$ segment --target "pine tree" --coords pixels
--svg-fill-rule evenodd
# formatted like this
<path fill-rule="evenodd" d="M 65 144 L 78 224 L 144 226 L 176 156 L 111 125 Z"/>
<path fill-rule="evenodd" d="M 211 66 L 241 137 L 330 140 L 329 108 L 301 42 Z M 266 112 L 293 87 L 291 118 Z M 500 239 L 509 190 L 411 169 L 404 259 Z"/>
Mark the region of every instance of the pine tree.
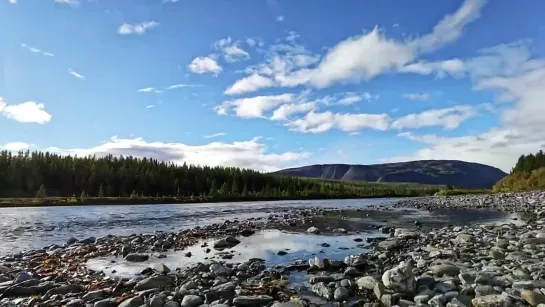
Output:
<path fill-rule="evenodd" d="M 227 182 L 224 182 L 221 187 L 220 190 L 220 195 L 228 195 L 229 191 L 229 186 Z"/>
<path fill-rule="evenodd" d="M 45 187 L 42 183 L 39 189 L 36 194 L 36 199 L 41 200 L 45 200 L 47 196 L 46 193 Z"/>
<path fill-rule="evenodd" d="M 218 191 L 217 184 L 215 179 L 213 179 L 212 182 L 211 187 L 209 193 L 209 194 L 211 197 L 215 197 L 217 195 Z"/>
<path fill-rule="evenodd" d="M 247 197 L 249 195 L 248 191 L 247 186 L 248 185 L 244 184 L 243 191 L 242 190 L 242 195 L 243 197 Z"/>
<path fill-rule="evenodd" d="M 80 195 L 80 201 L 85 201 L 87 198 L 85 191 L 86 190 L 82 190 L 81 194 Z"/>
<path fill-rule="evenodd" d="M 233 195 L 239 195 L 240 191 L 239 189 L 237 180 L 234 180 L 233 182 L 231 191 Z"/>
<path fill-rule="evenodd" d="M 98 193 L 98 197 L 101 198 L 105 197 L 104 196 L 104 192 L 103 185 L 102 182 L 99 187 Z"/>

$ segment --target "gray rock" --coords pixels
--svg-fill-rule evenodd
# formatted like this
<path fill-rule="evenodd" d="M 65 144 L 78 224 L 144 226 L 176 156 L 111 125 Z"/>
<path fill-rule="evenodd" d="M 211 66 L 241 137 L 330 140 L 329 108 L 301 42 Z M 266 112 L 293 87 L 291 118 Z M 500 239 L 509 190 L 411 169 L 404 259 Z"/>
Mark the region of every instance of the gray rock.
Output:
<path fill-rule="evenodd" d="M 153 266 L 153 270 L 161 274 L 166 274 L 170 272 L 171 270 L 165 265 L 161 263 L 158 263 Z"/>
<path fill-rule="evenodd" d="M 96 243 L 96 238 L 94 237 L 89 237 L 80 241 L 79 242 L 79 243 L 86 244 L 92 244 Z"/>
<path fill-rule="evenodd" d="M 32 279 L 32 277 L 29 273 L 25 272 L 19 272 L 16 276 L 13 282 L 15 284 Z"/>
<path fill-rule="evenodd" d="M 393 298 L 391 294 L 383 294 L 380 300 L 382 303 L 384 307 L 392 307 L 393 303 Z"/>
<path fill-rule="evenodd" d="M 161 276 L 153 276 L 140 281 L 134 287 L 135 290 L 139 291 L 157 288 L 161 288 L 166 287 L 172 285 L 172 281 L 171 277 L 167 276 L 159 275 Z"/>
<path fill-rule="evenodd" d="M 357 277 L 365 275 L 354 267 L 350 267 L 345 270 L 344 275 L 350 277 Z"/>
<path fill-rule="evenodd" d="M 414 292 L 416 284 L 414 276 L 412 271 L 413 267 L 412 262 L 405 263 L 401 263 L 396 267 L 386 271 L 382 277 L 382 281 L 385 287 L 396 292 L 406 293 L 410 293 Z"/>
<path fill-rule="evenodd" d="M 389 238 L 389 239 L 379 242 L 377 246 L 379 247 L 377 248 L 389 250 L 396 248 L 398 244 L 398 240 L 397 239 Z"/>
<path fill-rule="evenodd" d="M 337 301 L 342 302 L 348 300 L 349 296 L 350 296 L 350 292 L 347 288 L 343 287 L 339 287 L 335 289 L 334 294 L 334 300 Z"/>
<path fill-rule="evenodd" d="M 435 275 L 440 277 L 444 275 L 455 276 L 459 274 L 460 272 L 460 268 L 454 265 L 448 264 L 440 264 L 438 265 L 434 265 L 430 267 L 431 272 Z"/>
<path fill-rule="evenodd" d="M 511 306 L 511 300 L 507 295 L 497 294 L 493 294 L 495 295 L 490 295 L 478 297 L 474 298 L 471 302 L 472 306 L 475 307 L 507 307 Z"/>
<path fill-rule="evenodd" d="M 445 293 L 456 290 L 457 288 L 455 284 L 451 281 L 448 281 L 444 282 L 436 283 L 435 288 L 436 291 L 441 293 Z"/>
<path fill-rule="evenodd" d="M 467 305 L 464 303 L 460 301 L 456 298 L 454 298 L 448 303 L 447 303 L 446 307 L 469 307 L 469 304 Z"/>
<path fill-rule="evenodd" d="M 428 305 L 432 307 L 442 307 L 445 305 L 445 301 L 442 294 L 438 294 L 433 297 L 428 301 Z"/>
<path fill-rule="evenodd" d="M 382 282 L 378 281 L 375 286 L 373 290 L 374 293 L 378 300 L 380 300 L 383 295 L 387 293 L 385 287 Z"/>
<path fill-rule="evenodd" d="M 154 295 L 149 302 L 149 307 L 163 307 L 164 303 L 164 298 L 159 295 Z"/>
<path fill-rule="evenodd" d="M 233 282 L 226 282 L 228 283 L 223 283 L 218 285 L 211 288 L 210 289 L 210 290 L 215 291 L 226 291 L 231 290 L 231 291 L 235 289 L 236 288 L 236 284 Z"/>
<path fill-rule="evenodd" d="M 74 293 L 78 293 L 83 291 L 83 288 L 79 285 L 61 285 L 61 286 L 53 288 L 47 291 L 46 296 L 51 296 L 57 294 L 63 294 Z"/>
<path fill-rule="evenodd" d="M 147 254 L 133 253 L 129 253 L 131 254 L 127 254 L 124 259 L 127 261 L 132 262 L 143 262 L 148 260 L 149 259 L 149 255 Z"/>
<path fill-rule="evenodd" d="M 316 227 L 313 226 L 307 229 L 307 233 L 315 234 L 319 234 L 320 232 L 320 230 Z"/>
<path fill-rule="evenodd" d="M 144 300 L 140 296 L 136 296 L 125 300 L 118 305 L 118 307 L 139 307 L 144 304 Z"/>
<path fill-rule="evenodd" d="M 182 301 L 181 303 L 181 307 L 196 307 L 202 304 L 203 302 L 202 298 L 200 296 L 194 295 L 187 295 L 185 296 L 184 296 Z"/>
<path fill-rule="evenodd" d="M 409 307 L 416 306 L 415 302 L 404 299 L 400 299 L 397 303 L 398 306 L 403 307 Z"/>
<path fill-rule="evenodd" d="M 227 276 L 231 275 L 231 269 L 220 264 L 216 263 L 212 264 L 211 264 L 209 268 L 210 274 L 211 272 L 213 276 Z"/>
<path fill-rule="evenodd" d="M 80 307 L 85 306 L 85 302 L 81 299 L 74 299 L 70 301 L 64 306 L 67 307 Z"/>
<path fill-rule="evenodd" d="M 197 283 L 193 281 L 189 280 L 191 281 L 189 281 L 185 283 L 180 286 L 180 289 L 187 290 L 197 289 L 198 287 Z"/>
<path fill-rule="evenodd" d="M 460 280 L 463 284 L 472 284 L 475 282 L 476 274 L 473 272 L 463 272 L 465 273 L 460 273 L 458 276 Z"/>
<path fill-rule="evenodd" d="M 421 293 L 417 294 L 414 298 L 414 301 L 418 304 L 426 304 L 430 299 L 434 293 L 432 290 L 428 290 L 432 293 Z"/>
<path fill-rule="evenodd" d="M 166 302 L 163 306 L 164 307 L 180 307 L 180 304 L 178 302 L 174 301 L 170 301 Z M 217 304 L 216 306 L 218 306 Z"/>
<path fill-rule="evenodd" d="M 260 295 L 256 296 L 239 296 L 233 299 L 233 305 L 236 306 L 242 306 L 259 307 L 267 305 L 269 302 L 273 301 L 273 297 L 266 295 Z"/>
<path fill-rule="evenodd" d="M 458 297 L 459 293 L 460 292 L 454 291 L 448 291 L 450 292 L 446 292 L 443 296 L 444 301 L 448 303 L 449 302 L 453 300 L 453 299 Z"/>
<path fill-rule="evenodd" d="M 500 249 L 496 248 L 491 248 L 489 252 L 490 257 L 494 258 L 492 259 L 500 260 L 505 259 L 506 256 L 505 255 Z"/>
<path fill-rule="evenodd" d="M 523 299 L 529 304 L 534 307 L 540 304 L 545 304 L 545 295 L 535 292 L 537 291 L 528 290 L 525 290 L 521 291 L 521 298 Z"/>
<path fill-rule="evenodd" d="M 486 296 L 488 295 L 497 294 L 497 292 L 492 286 L 488 285 L 478 285 L 478 286 L 474 288 L 476 298 L 477 297 Z"/>
<path fill-rule="evenodd" d="M 333 297 L 334 292 L 333 291 L 332 289 L 328 288 L 324 282 L 319 282 L 312 286 L 312 292 L 318 296 L 331 300 Z"/>
<path fill-rule="evenodd" d="M 239 244 L 241 242 L 237 238 L 230 236 L 227 237 L 218 241 L 214 243 L 213 247 L 217 249 L 231 248 Z"/>
<path fill-rule="evenodd" d="M 111 298 L 109 298 L 107 299 L 101 300 L 94 303 L 93 307 L 115 307 L 116 305 L 116 303 L 115 299 Z"/>
<path fill-rule="evenodd" d="M 287 302 L 278 302 L 274 303 L 271 307 L 304 307 L 308 306 L 303 302 L 305 301 L 291 301 Z"/>
<path fill-rule="evenodd" d="M 205 294 L 205 302 L 207 303 L 211 303 L 218 300 L 223 299 L 231 299 L 235 297 L 237 293 L 233 290 L 221 290 L 219 291 L 211 291 Z"/>
<path fill-rule="evenodd" d="M 102 289 L 99 290 L 91 291 L 85 294 L 82 298 L 85 302 L 89 302 L 105 296 L 105 291 Z"/>
<path fill-rule="evenodd" d="M 327 283 L 333 282 L 335 281 L 335 277 L 328 275 L 320 275 L 316 276 L 312 276 L 309 280 L 309 281 L 311 284 L 315 284 L 320 282 Z"/>
<path fill-rule="evenodd" d="M 359 289 L 362 289 L 373 290 L 376 284 L 377 284 L 377 280 L 374 277 L 370 276 L 363 276 L 365 277 L 358 278 L 356 281 L 356 283 Z"/>

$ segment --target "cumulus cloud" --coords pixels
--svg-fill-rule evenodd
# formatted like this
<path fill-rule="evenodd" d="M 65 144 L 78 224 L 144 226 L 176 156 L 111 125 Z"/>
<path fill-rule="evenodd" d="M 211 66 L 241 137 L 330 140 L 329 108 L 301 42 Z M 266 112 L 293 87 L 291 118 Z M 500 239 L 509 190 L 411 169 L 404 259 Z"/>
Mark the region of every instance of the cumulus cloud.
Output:
<path fill-rule="evenodd" d="M 181 143 L 148 142 L 141 138 L 126 139 L 113 137 L 107 142 L 97 146 L 89 148 L 67 149 L 49 148 L 50 151 L 81 156 L 94 155 L 103 156 L 108 154 L 141 157 L 151 157 L 163 161 L 170 161 L 179 164 L 185 163 L 199 165 L 241 167 L 264 171 L 273 171 L 290 166 L 309 157 L 309 152 L 289 152 L 274 153 L 268 152 L 267 146 L 260 142 L 259 136 L 248 141 L 241 141 L 230 143 L 217 142 L 201 145 L 188 145 Z"/>
<path fill-rule="evenodd" d="M 216 60 L 211 57 L 198 57 L 192 60 L 192 61 L 188 66 L 188 67 L 191 72 L 199 74 L 210 73 L 217 75 L 218 74 L 222 71 L 222 67 L 218 64 Z"/>
<path fill-rule="evenodd" d="M 159 26 L 159 23 L 155 21 L 144 21 L 146 22 L 132 24 L 128 23 L 124 23 L 118 27 L 118 33 L 122 35 L 129 35 L 133 34 L 138 35 L 143 35 L 147 31 L 151 29 L 155 28 Z"/>
<path fill-rule="evenodd" d="M 33 53 L 37 53 L 46 56 L 52 57 L 55 55 L 53 54 L 34 47 L 32 47 L 22 42 L 21 47 Z"/>
<path fill-rule="evenodd" d="M 0 144 L 0 149 L 11 151 L 22 151 L 30 149 L 30 148 L 34 145 L 23 142 L 12 142 L 1 145 Z"/>
<path fill-rule="evenodd" d="M 389 128 L 391 118 L 386 114 L 367 114 L 333 113 L 329 111 L 320 113 L 319 112 L 311 111 L 304 117 L 284 124 L 291 130 L 306 133 L 320 133 L 328 131 L 334 128 L 347 132 L 354 132 L 363 129 L 386 130 Z"/>
<path fill-rule="evenodd" d="M 256 73 L 253 74 L 237 81 L 223 93 L 229 95 L 240 94 L 249 92 L 253 92 L 261 88 L 265 88 L 270 87 L 274 85 L 274 81 L 267 77 L 262 76 Z"/>
<path fill-rule="evenodd" d="M 407 94 L 403 94 L 403 96 L 405 99 L 412 100 L 416 100 L 425 101 L 429 100 L 430 96 L 428 93 L 405 93 Z"/>
<path fill-rule="evenodd" d="M 46 123 L 50 121 L 52 116 L 45 111 L 45 105 L 30 101 L 25 102 L 20 104 L 8 105 L 0 96 L 0 113 L 7 118 L 23 123 L 35 123 L 42 124 Z"/>
<path fill-rule="evenodd" d="M 320 88 L 328 87 L 338 83 L 366 81 L 386 72 L 400 72 L 426 74 L 435 73 L 441 77 L 449 74 L 453 75 L 458 73 L 464 69 L 460 60 L 454 59 L 438 62 L 417 61 L 419 57 L 440 48 L 457 40 L 462 34 L 467 25 L 479 17 L 486 0 L 465 0 L 462 4 L 454 13 L 447 15 L 435 25 L 431 33 L 408 41 L 400 41 L 388 38 L 384 32 L 377 27 L 365 33 L 347 38 L 330 49 L 322 59 L 310 53 L 298 53 L 313 60 L 305 65 L 296 65 L 282 57 L 278 58 L 267 56 L 266 63 L 257 67 L 259 73 L 273 81 L 259 86 L 248 88 L 247 92 L 258 90 L 262 88 L 275 86 L 282 87 L 293 87 L 301 85 L 309 85 Z M 287 40 L 288 44 L 280 47 L 295 50 L 300 50 L 302 46 L 293 44 L 298 36 L 290 34 Z M 254 73 L 256 69 L 250 69 L 249 74 Z"/>
<path fill-rule="evenodd" d="M 348 93 L 344 93 L 342 97 L 338 100 L 337 99 L 337 104 L 344 105 L 351 105 L 360 101 L 364 100 L 369 102 L 370 101 L 375 100 L 379 98 L 379 95 L 372 95 L 371 93 L 367 92 L 362 93 L 346 92 Z"/>
<path fill-rule="evenodd" d="M 294 101 L 296 95 L 290 94 L 281 94 L 283 95 L 263 96 L 259 96 L 248 98 L 243 98 L 224 102 L 223 104 L 215 107 L 216 112 L 221 115 L 225 115 L 229 113 L 229 111 L 234 110 L 236 116 L 246 118 L 265 118 L 264 113 L 282 104 Z"/>
<path fill-rule="evenodd" d="M 270 119 L 280 121 L 285 121 L 289 119 L 291 115 L 299 113 L 306 113 L 312 110 L 316 109 L 316 102 L 307 102 L 305 103 L 300 103 L 294 104 L 296 103 L 284 104 L 282 105 L 274 111 Z"/>
<path fill-rule="evenodd" d="M 222 52 L 225 60 L 230 63 L 248 60 L 250 59 L 249 53 L 242 49 L 240 41 L 232 41 L 231 37 L 227 37 L 218 41 L 214 44 L 214 48 Z"/>
<path fill-rule="evenodd" d="M 392 123 L 392 128 L 397 129 L 416 129 L 424 127 L 437 126 L 441 126 L 447 129 L 456 129 L 461 123 L 477 114 L 477 112 L 473 106 L 467 105 L 458 105 L 450 108 L 436 109 L 428 110 L 420 113 L 410 114 L 402 117 L 396 120 Z"/>

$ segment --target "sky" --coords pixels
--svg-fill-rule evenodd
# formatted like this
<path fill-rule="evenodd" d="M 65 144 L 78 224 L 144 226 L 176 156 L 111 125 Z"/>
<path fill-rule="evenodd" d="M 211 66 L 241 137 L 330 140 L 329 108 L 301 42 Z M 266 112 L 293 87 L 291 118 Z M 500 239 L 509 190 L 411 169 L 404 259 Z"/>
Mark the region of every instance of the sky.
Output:
<path fill-rule="evenodd" d="M 38 150 L 77 155 L 131 155 L 189 164 L 234 166 L 265 171 L 318 163 L 370 164 L 428 159 L 454 159 L 488 164 L 509 172 L 521 154 L 536 152 L 545 147 L 545 24 L 542 20 L 545 2 L 498 0 L 426 0 L 416 1 L 370 0 L 322 1 L 311 0 L 2 0 L 2 35 L 0 90 L 0 150 Z"/>

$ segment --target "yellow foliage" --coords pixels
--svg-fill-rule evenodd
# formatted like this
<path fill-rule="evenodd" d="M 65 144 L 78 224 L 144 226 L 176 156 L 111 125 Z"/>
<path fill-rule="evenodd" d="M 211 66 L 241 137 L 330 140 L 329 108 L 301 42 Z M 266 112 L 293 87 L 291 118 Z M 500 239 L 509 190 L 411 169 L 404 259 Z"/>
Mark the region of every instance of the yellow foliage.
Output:
<path fill-rule="evenodd" d="M 495 192 L 516 192 L 536 190 L 545 190 L 545 167 L 540 168 L 529 172 L 524 171 L 520 172 L 515 172 L 504 178 L 494 185 L 493 190 Z"/>

